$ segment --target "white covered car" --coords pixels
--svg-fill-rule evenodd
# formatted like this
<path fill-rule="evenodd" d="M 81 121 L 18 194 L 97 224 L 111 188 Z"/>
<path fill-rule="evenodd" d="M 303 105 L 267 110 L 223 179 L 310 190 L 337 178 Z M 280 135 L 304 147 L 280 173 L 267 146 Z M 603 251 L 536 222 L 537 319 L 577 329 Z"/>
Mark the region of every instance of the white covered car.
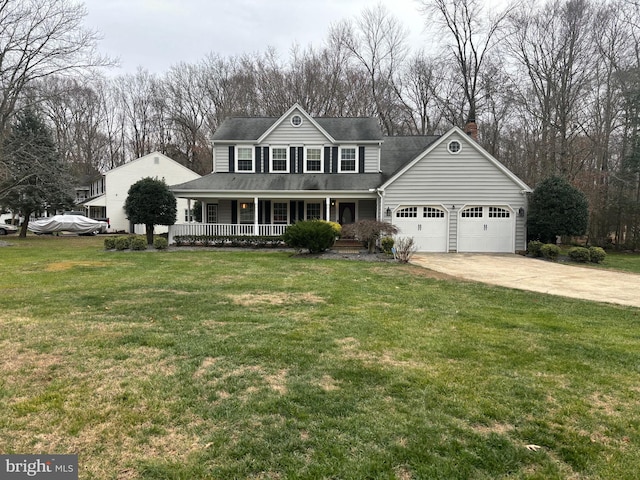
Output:
<path fill-rule="evenodd" d="M 107 222 L 96 220 L 80 215 L 56 215 L 56 216 L 30 221 L 27 228 L 34 233 L 39 234 L 44 234 L 60 232 L 68 232 L 82 234 L 92 234 L 105 231 L 108 227 Z"/>

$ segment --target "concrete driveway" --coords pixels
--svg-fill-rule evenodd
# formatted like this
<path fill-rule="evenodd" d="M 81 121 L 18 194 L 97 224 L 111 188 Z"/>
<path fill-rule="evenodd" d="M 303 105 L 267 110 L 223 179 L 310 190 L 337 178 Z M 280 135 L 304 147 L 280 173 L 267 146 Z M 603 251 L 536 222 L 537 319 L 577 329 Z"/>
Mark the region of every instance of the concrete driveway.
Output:
<path fill-rule="evenodd" d="M 640 307 L 640 275 L 555 263 L 514 254 L 479 254 L 465 253 L 443 254 L 420 253 L 413 256 L 411 263 L 442 273 L 463 279 L 512 288 L 568 297 Z"/>

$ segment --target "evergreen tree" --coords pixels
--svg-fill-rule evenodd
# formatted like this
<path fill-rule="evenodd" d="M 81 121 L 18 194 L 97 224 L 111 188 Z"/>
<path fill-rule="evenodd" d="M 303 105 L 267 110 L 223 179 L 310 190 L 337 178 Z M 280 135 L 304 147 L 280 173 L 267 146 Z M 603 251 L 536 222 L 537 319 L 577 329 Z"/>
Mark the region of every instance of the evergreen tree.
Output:
<path fill-rule="evenodd" d="M 147 244 L 153 245 L 154 225 L 173 225 L 176 220 L 177 208 L 176 203 L 176 199 L 173 193 L 163 181 L 149 177 L 139 180 L 130 187 L 124 207 L 127 217 L 133 224 L 144 224 L 146 228 Z"/>
<path fill-rule="evenodd" d="M 16 212 L 20 212 L 25 218 L 19 235 L 25 238 L 30 215 L 49 210 L 68 209 L 73 205 L 71 177 L 66 166 L 61 160 L 51 134 L 47 126 L 34 110 L 26 109 L 23 113 L 19 114 L 2 147 L 0 191 L 0 204 Z"/>
<path fill-rule="evenodd" d="M 536 188 L 531 197 L 527 222 L 529 237 L 546 243 L 555 242 L 556 236 L 576 236 L 585 234 L 588 226 L 588 203 L 585 195 L 563 178 L 555 176 L 542 181 Z"/>

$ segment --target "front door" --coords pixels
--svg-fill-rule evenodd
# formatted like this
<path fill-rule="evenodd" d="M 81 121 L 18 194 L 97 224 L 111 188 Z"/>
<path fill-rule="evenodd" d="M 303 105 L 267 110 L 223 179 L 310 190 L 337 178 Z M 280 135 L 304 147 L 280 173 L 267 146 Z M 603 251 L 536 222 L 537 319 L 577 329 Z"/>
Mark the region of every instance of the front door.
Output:
<path fill-rule="evenodd" d="M 339 222 L 341 225 L 350 224 L 355 222 L 355 203 L 339 203 Z"/>

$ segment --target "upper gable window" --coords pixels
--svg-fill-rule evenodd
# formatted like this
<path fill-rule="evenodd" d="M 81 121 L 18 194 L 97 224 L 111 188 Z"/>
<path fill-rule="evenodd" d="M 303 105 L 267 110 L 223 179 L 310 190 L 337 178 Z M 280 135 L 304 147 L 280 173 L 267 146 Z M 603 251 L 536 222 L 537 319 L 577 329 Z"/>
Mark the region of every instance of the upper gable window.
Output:
<path fill-rule="evenodd" d="M 253 147 L 245 147 L 238 146 L 236 149 L 236 172 L 254 172 L 254 151 Z"/>
<path fill-rule="evenodd" d="M 461 144 L 458 140 L 453 140 L 449 142 L 448 147 L 448 151 L 453 154 L 458 154 L 461 150 Z"/>
<path fill-rule="evenodd" d="M 321 147 L 306 147 L 305 152 L 305 162 L 304 166 L 305 172 L 315 172 L 322 173 L 323 169 L 323 151 Z"/>
<path fill-rule="evenodd" d="M 278 173 L 288 173 L 289 169 L 289 160 L 288 153 L 289 149 L 286 147 L 271 147 L 271 160 L 270 158 L 271 166 L 271 172 Z"/>
<path fill-rule="evenodd" d="M 301 126 L 303 122 L 303 120 L 301 116 L 297 114 L 291 117 L 291 122 L 292 126 L 297 127 Z"/>
<path fill-rule="evenodd" d="M 342 147 L 340 153 L 339 172 L 357 172 L 357 167 L 358 163 L 357 158 L 357 147 Z"/>

